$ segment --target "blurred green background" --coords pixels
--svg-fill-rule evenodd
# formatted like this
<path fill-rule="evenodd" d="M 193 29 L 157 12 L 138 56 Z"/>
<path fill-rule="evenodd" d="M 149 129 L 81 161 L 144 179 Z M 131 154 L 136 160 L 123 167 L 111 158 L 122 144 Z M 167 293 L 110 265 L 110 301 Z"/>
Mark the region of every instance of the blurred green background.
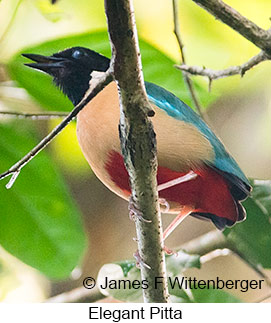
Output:
<path fill-rule="evenodd" d="M 67 267 L 71 269 L 76 261 L 82 264 L 74 269 L 70 278 L 63 279 L 66 274 L 59 269 L 52 272 L 51 268 L 40 263 L 46 276 L 19 261 L 4 250 L 0 248 L 0 301 L 43 301 L 48 297 L 81 285 L 79 275 L 95 277 L 103 264 L 131 257 L 137 246 L 132 239 L 135 235 L 134 225 L 127 216 L 127 204 L 104 187 L 92 173 L 77 144 L 75 123 L 71 123 L 45 151 L 25 168 L 12 189 L 7 192 L 2 181 L 0 188 L 1 209 L 0 214 L 4 225 L 12 221 L 12 215 L 16 213 L 19 219 L 14 236 L 3 225 L 0 234 L 14 241 L 14 248 L 3 246 L 10 252 L 20 254 L 26 252 L 17 247 L 21 238 L 28 239 L 28 224 L 36 221 L 38 213 L 44 227 L 37 227 L 31 236 L 36 237 L 42 246 L 47 238 L 52 247 L 37 250 L 36 260 L 40 262 L 40 252 L 44 255 L 43 259 L 57 248 L 62 239 L 66 239 L 68 247 L 63 251 L 55 250 L 55 261 L 67 258 Z M 39 111 L 44 109 L 69 111 L 72 105 L 56 91 L 49 99 L 46 89 L 51 80 L 43 76 L 35 79 L 37 72 L 27 70 L 23 65 L 26 59 L 20 58 L 19 53 L 33 49 L 39 54 L 51 54 L 77 41 L 109 56 L 110 46 L 105 32 L 106 24 L 102 0 L 60 0 L 53 7 L 48 0 L 1 0 L 0 5 L 0 110 Z M 208 80 L 194 76 L 201 102 L 206 109 L 212 126 L 248 176 L 252 178 L 271 179 L 271 119 L 270 62 L 264 62 L 246 74 L 243 78 L 236 76 L 212 82 L 212 92 L 208 93 Z M 145 78 L 167 88 L 191 105 L 191 100 L 179 73 L 172 65 L 180 62 L 180 54 L 174 34 L 171 1 L 149 0 L 147 6 L 144 0 L 135 0 L 134 4 L 141 47 Z M 208 14 L 189 0 L 181 0 L 179 4 L 179 15 L 183 40 L 188 64 L 220 69 L 240 64 L 259 52 L 258 48 Z M 13 120 L 1 117 L 0 172 L 4 171 L 32 148 L 35 143 L 52 129 L 60 120 L 49 121 Z M 226 279 L 251 279 L 256 277 L 254 271 L 234 255 L 219 256 L 205 264 L 201 270 L 191 269 L 191 274 L 206 278 L 218 272 Z M 267 0 L 251 1 L 232 0 L 226 2 L 263 28 L 268 29 L 270 25 L 271 2 Z M 168 247 L 179 245 L 215 228 L 209 223 L 190 218 L 167 240 Z M 33 216 L 29 219 L 25 203 L 20 204 L 20 196 L 28 189 L 36 200 L 46 195 L 44 206 L 47 214 L 42 214 L 39 203 L 33 205 Z M 244 301 L 254 301 L 266 294 L 266 289 L 234 295 Z M 53 230 L 55 221 L 67 224 L 59 231 Z M 171 220 L 171 216 L 163 216 L 165 225 Z M 80 236 L 82 222 L 86 238 Z M 12 204 L 7 207 L 6 199 L 12 199 Z M 50 227 L 48 238 L 42 235 Z M 29 264 L 32 260 L 33 254 L 29 252 L 30 261 L 23 260 Z"/>

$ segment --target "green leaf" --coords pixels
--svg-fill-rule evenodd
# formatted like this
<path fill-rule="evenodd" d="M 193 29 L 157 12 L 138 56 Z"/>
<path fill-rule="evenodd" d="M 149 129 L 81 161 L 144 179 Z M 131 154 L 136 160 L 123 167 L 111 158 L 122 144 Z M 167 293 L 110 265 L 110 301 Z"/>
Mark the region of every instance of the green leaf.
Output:
<path fill-rule="evenodd" d="M 233 245 L 235 250 L 246 260 L 250 263 L 257 265 L 260 265 L 265 268 L 271 268 L 271 181 L 263 181 L 255 180 L 251 182 L 253 188 L 252 197 L 247 199 L 243 204 L 247 212 L 247 219 L 243 222 L 233 227 L 232 229 L 228 229 L 223 232 L 227 237 L 227 238 Z"/>
<path fill-rule="evenodd" d="M 189 289 L 188 291 L 182 288 L 178 288 L 176 285 L 174 286 L 171 285 L 170 281 L 168 281 L 168 287 L 171 301 L 175 303 L 189 303 L 193 302 L 191 298 L 191 293 Z M 175 280 L 173 279 L 177 279 L 180 277 L 172 277 L 173 282 Z"/>
<path fill-rule="evenodd" d="M 252 184 L 253 186 L 253 199 L 255 200 L 259 207 L 261 207 L 264 213 L 268 214 L 268 216 L 271 216 L 271 181 L 269 180 L 254 180 Z"/>
<path fill-rule="evenodd" d="M 239 303 L 240 301 L 239 299 L 227 292 L 223 290 L 213 289 L 215 288 L 205 289 L 200 289 L 196 286 L 197 288 L 190 289 L 190 293 L 184 293 L 184 291 L 180 289 L 175 289 L 171 291 L 172 297 L 173 298 L 171 298 L 173 302 L 177 302 L 200 303 Z"/>
<path fill-rule="evenodd" d="M 143 288 L 146 287 L 146 284 L 142 283 L 140 274 L 140 270 L 136 266 L 135 261 L 131 260 L 125 260 L 117 263 L 109 264 L 104 265 L 100 270 L 98 276 L 98 286 L 104 286 L 106 279 L 113 282 L 113 288 L 105 288 L 107 289 L 100 288 L 100 291 L 107 296 L 109 295 L 117 299 L 122 301 L 133 302 L 138 302 L 143 301 L 142 296 L 142 290 L 140 284 L 141 283 Z M 174 276 L 178 274 L 188 268 L 200 268 L 199 255 L 190 255 L 182 251 L 177 252 L 179 253 L 175 253 L 166 257 L 166 264 L 167 270 L 170 276 Z M 178 291 L 178 297 L 182 296 L 182 297 L 188 301 L 189 299 L 184 290 L 180 290 L 182 291 Z M 115 281 L 120 284 L 117 288 L 114 287 L 114 283 Z M 133 282 L 135 282 L 133 286 L 126 287 Z"/>
<path fill-rule="evenodd" d="M 227 292 L 223 290 L 219 290 L 211 288 L 198 289 L 198 287 L 187 290 L 181 287 L 177 284 L 174 285 L 174 280 L 176 276 L 181 282 L 182 277 L 178 276 L 186 269 L 191 268 L 200 268 L 200 255 L 190 255 L 182 251 L 178 251 L 177 258 L 174 254 L 166 258 L 167 270 L 172 278 L 172 284 L 169 283 L 169 292 L 171 296 L 171 302 L 206 303 L 226 303 L 239 302 L 238 299 Z"/>
<path fill-rule="evenodd" d="M 59 8 L 57 5 L 55 5 L 48 0 L 37 0 L 35 4 L 38 9 L 43 16 L 48 20 L 52 22 L 58 22 L 64 15 L 64 14 Z"/>
<path fill-rule="evenodd" d="M 51 77 L 23 65 L 29 61 L 23 57 L 20 52 L 12 58 L 8 64 L 8 69 L 12 79 L 16 80 L 19 85 L 24 88 L 47 110 L 71 110 L 72 106 L 71 102 L 53 85 Z M 176 63 L 160 51 L 141 39 L 140 44 L 143 67 L 144 75 L 145 80 L 161 86 L 172 92 L 192 107 L 190 95 L 183 80 L 181 72 L 177 70 L 172 66 Z M 106 56 L 110 57 L 111 53 L 107 32 L 103 31 L 90 34 L 81 34 L 46 42 L 36 46 L 24 49 L 21 53 L 35 53 L 45 55 L 50 55 L 68 47 L 79 46 L 88 47 Z M 207 93 L 206 89 L 196 82 L 195 83 L 199 97 L 204 105 L 206 105 L 215 98 Z"/>
<path fill-rule="evenodd" d="M 49 277 L 58 279 L 67 277 L 76 266 L 80 263 L 85 246 L 85 238 L 79 212 L 70 195 L 59 173 L 45 152 L 41 152 L 35 159 L 35 162 L 30 163 L 24 167 L 12 188 L 8 190 L 4 187 L 9 178 L 0 182 L 0 190 L 1 194 L 0 205 L 0 244 L 9 252 L 27 264 L 37 269 Z M 37 142 L 31 122 L 21 123 L 10 123 L 0 124 L 0 173 L 6 170 L 30 150 Z"/>
<path fill-rule="evenodd" d="M 111 296 L 116 299 L 121 301 L 132 302 L 141 302 L 143 301 L 141 285 L 141 280 L 140 271 L 135 265 L 135 261 L 127 261 L 127 264 L 130 263 L 130 270 L 124 275 L 123 267 L 119 263 L 111 264 L 106 264 L 102 266 L 98 274 L 97 283 L 100 289 L 100 292 L 107 296 Z M 106 286 L 106 281 L 110 281 L 112 283 L 107 284 L 108 288 L 102 288 Z"/>
<path fill-rule="evenodd" d="M 166 259 L 167 271 L 171 273 L 172 276 L 176 276 L 182 272 L 186 269 L 191 268 L 200 268 L 200 256 L 198 255 L 192 255 L 188 254 L 183 251 L 178 252 L 166 257 Z"/>
<path fill-rule="evenodd" d="M 239 303 L 240 301 L 239 299 L 234 296 L 223 290 L 219 290 L 211 288 L 209 289 L 192 289 L 192 293 L 193 297 L 195 303 Z"/>
<path fill-rule="evenodd" d="M 136 266 L 136 265 L 135 261 L 127 260 L 123 260 L 125 261 L 116 262 L 116 264 L 120 266 L 122 270 L 124 278 L 125 277 L 127 277 L 130 270 Z"/>

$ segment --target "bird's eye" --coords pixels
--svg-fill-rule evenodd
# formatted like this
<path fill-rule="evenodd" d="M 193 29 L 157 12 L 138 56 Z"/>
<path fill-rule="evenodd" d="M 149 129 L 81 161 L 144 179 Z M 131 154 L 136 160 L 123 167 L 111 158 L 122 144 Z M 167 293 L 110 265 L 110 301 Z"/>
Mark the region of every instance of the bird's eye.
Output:
<path fill-rule="evenodd" d="M 73 58 L 78 59 L 82 57 L 83 55 L 84 57 L 84 53 L 83 52 L 79 50 L 75 50 L 72 55 Z"/>

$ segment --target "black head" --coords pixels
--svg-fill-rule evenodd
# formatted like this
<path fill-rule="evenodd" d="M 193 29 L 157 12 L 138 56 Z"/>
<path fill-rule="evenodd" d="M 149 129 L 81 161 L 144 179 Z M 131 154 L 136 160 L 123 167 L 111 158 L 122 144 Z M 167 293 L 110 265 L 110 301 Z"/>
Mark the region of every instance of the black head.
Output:
<path fill-rule="evenodd" d="M 51 56 L 45 56 L 34 54 L 21 54 L 24 56 L 36 62 L 37 63 L 25 64 L 26 66 L 43 71 L 52 76 L 55 84 L 67 95 L 74 105 L 78 104 L 81 100 L 89 87 L 89 83 L 91 79 L 91 74 L 93 71 L 104 72 L 108 69 L 110 62 L 108 58 L 97 53 L 89 49 L 81 47 L 75 47 L 56 53 Z"/>

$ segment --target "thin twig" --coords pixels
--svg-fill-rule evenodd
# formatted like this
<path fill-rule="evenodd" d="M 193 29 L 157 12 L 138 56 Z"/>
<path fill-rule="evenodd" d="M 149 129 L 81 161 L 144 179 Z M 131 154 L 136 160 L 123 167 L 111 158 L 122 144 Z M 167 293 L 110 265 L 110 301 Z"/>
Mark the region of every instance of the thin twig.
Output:
<path fill-rule="evenodd" d="M 177 250 L 181 249 L 190 254 L 196 254 L 202 256 L 207 254 L 217 249 L 223 249 L 228 248 L 228 243 L 223 233 L 217 230 L 213 230 L 201 236 L 189 241 L 178 248 L 177 249 Z"/>
<path fill-rule="evenodd" d="M 46 112 L 32 113 L 28 113 L 12 111 L 0 111 L 0 116 L 11 118 L 25 119 L 38 120 L 46 120 L 63 118 L 67 116 L 68 114 L 68 112 L 56 112 L 58 111 L 50 112 Z"/>
<path fill-rule="evenodd" d="M 253 57 L 247 62 L 241 65 L 228 68 L 223 70 L 216 71 L 209 69 L 204 68 L 206 67 L 190 66 L 186 65 L 185 58 L 182 54 L 183 64 L 176 67 L 186 73 L 197 75 L 207 76 L 209 79 L 209 92 L 211 89 L 212 80 L 238 74 L 242 76 L 250 69 L 261 62 L 271 58 L 271 29 L 265 30 L 256 25 L 256 24 L 243 16 L 234 9 L 220 0 L 191 0 L 212 14 L 215 18 L 220 20 L 236 31 L 263 51 Z M 184 53 L 182 49 L 183 45 L 180 37 L 176 31 L 175 32 L 182 53 Z M 176 10 L 177 0 L 173 0 L 173 4 L 175 7 L 174 22 L 177 21 L 176 14 Z"/>
<path fill-rule="evenodd" d="M 47 303 L 92 303 L 102 299 L 106 297 L 106 296 L 101 293 L 98 287 L 89 290 L 84 287 L 79 287 L 70 291 L 59 294 L 50 298 L 45 301 Z"/>
<path fill-rule="evenodd" d="M 181 53 L 182 63 L 186 65 L 186 58 L 184 52 L 184 44 L 183 44 L 180 32 L 180 26 L 178 16 L 178 0 L 174 0 L 172 1 L 173 9 L 174 30 L 174 31 L 179 47 Z M 201 117 L 203 118 L 205 117 L 202 111 L 202 108 L 197 97 L 195 89 L 192 81 L 189 76 L 186 72 L 183 72 L 183 76 L 188 88 L 193 101 L 198 112 Z"/>
<path fill-rule="evenodd" d="M 245 73 L 252 68 L 260 63 L 269 59 L 265 52 L 262 51 L 243 64 L 238 66 L 234 66 L 221 70 L 214 70 L 203 67 L 195 66 L 189 66 L 185 64 L 175 66 L 176 68 L 193 75 L 197 75 L 204 76 L 208 77 L 210 81 L 226 77 L 240 74 L 238 75 L 244 76 Z"/>
<path fill-rule="evenodd" d="M 232 253 L 230 249 L 226 248 L 222 248 L 224 249 L 216 249 L 208 253 L 207 254 L 200 257 L 200 261 L 201 265 L 202 265 L 215 259 L 218 257 L 222 257 L 228 256 Z"/>
<path fill-rule="evenodd" d="M 184 244 L 179 248 L 190 254 L 197 254 L 201 256 L 207 255 L 215 250 L 220 249 L 228 249 L 245 262 L 260 276 L 265 279 L 267 285 L 271 288 L 271 282 L 268 276 L 264 273 L 262 269 L 254 263 L 247 259 L 244 255 L 239 252 L 238 248 L 232 243 L 230 239 L 226 238 L 224 234 L 218 230 L 214 230 L 207 233 Z M 206 256 L 205 259 L 206 261 Z"/>
<path fill-rule="evenodd" d="M 49 144 L 53 138 L 57 135 L 67 126 L 69 122 L 73 120 L 80 111 L 84 108 L 86 104 L 102 90 L 107 84 L 111 82 L 113 78 L 111 68 L 106 73 L 101 75 L 97 81 L 97 83 L 93 82 L 94 86 L 89 88 L 84 97 L 81 101 L 67 116 L 61 123 L 57 126 L 28 153 L 8 170 L 0 175 L 0 180 L 10 175 L 16 174 L 16 179 L 19 174 L 21 170 L 25 165 L 29 163 L 32 158 L 33 158 Z M 11 182 L 6 185 L 9 189 L 14 182 L 15 175 L 11 177 Z"/>
<path fill-rule="evenodd" d="M 9 21 L 7 26 L 3 33 L 0 37 L 0 41 L 3 42 L 3 41 L 6 37 L 10 30 L 13 25 L 13 24 L 18 12 L 18 10 L 22 2 L 22 0 L 18 0 L 18 1 L 11 17 L 10 21 Z"/>
<path fill-rule="evenodd" d="M 269 277 L 265 274 L 261 265 L 257 264 L 246 257 L 243 253 L 239 251 L 235 244 L 230 241 L 229 242 L 229 249 L 233 251 L 235 254 L 237 256 L 242 260 L 249 266 L 260 276 L 264 279 L 268 287 L 271 288 L 271 281 Z"/>
<path fill-rule="evenodd" d="M 256 25 L 256 24 L 240 14 L 240 13 L 231 7 L 220 0 L 191 0 L 212 14 L 215 18 L 220 20 L 236 31 L 251 42 L 264 51 L 271 56 L 271 33 L 269 30 L 265 30 Z"/>
<path fill-rule="evenodd" d="M 262 303 L 268 299 L 271 298 L 271 293 L 268 294 L 254 302 L 255 303 Z M 269 301 L 268 303 L 270 303 Z"/>

